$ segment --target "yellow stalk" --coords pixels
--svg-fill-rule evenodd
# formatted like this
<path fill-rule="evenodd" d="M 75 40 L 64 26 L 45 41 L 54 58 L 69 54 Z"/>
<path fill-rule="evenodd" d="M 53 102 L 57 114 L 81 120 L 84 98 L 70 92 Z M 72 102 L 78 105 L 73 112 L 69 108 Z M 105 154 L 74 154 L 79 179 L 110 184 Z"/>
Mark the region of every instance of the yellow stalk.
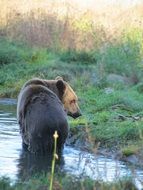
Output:
<path fill-rule="evenodd" d="M 53 180 L 54 176 L 55 162 L 57 158 L 58 160 L 58 156 L 56 152 L 57 146 L 57 142 L 58 134 L 56 130 L 53 136 L 54 138 L 54 148 L 53 157 L 52 164 L 51 173 L 50 186 L 49 190 L 52 190 L 53 188 Z"/>

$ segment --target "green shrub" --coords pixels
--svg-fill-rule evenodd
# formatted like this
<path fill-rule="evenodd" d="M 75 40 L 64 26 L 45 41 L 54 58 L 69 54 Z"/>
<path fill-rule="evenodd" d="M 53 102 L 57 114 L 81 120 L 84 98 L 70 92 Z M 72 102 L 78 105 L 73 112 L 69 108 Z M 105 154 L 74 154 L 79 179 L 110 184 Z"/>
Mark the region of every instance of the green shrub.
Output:
<path fill-rule="evenodd" d="M 17 61 L 19 61 L 21 59 L 19 54 L 18 50 L 13 43 L 9 43 L 8 41 L 1 39 L 0 40 L 0 65 L 7 64 Z"/>
<path fill-rule="evenodd" d="M 88 64 L 86 63 L 92 64 L 90 63 L 95 63 L 97 62 L 95 54 L 91 52 L 81 51 L 72 50 L 68 50 L 68 51 L 62 53 L 60 56 L 61 61 L 70 62 L 75 62 L 84 63 Z"/>
<path fill-rule="evenodd" d="M 128 41 L 129 42 L 123 42 L 115 44 L 110 44 L 106 50 L 105 54 L 103 56 L 103 61 L 105 68 L 106 71 L 111 73 L 115 73 L 128 75 L 132 73 L 137 69 L 137 65 L 141 60 L 141 58 L 139 52 L 139 44 Z"/>
<path fill-rule="evenodd" d="M 0 178 L 0 189 L 3 190 L 14 190 L 13 186 L 12 188 L 10 184 L 10 179 L 5 177 L 1 177 L 3 178 Z"/>
<path fill-rule="evenodd" d="M 119 39 L 115 41 L 113 41 L 107 44 L 104 50 L 100 54 L 99 60 L 98 61 L 103 63 L 104 67 L 104 70 L 108 73 L 114 73 L 122 75 L 131 76 L 139 75 L 140 73 L 140 68 L 139 68 L 141 64 L 143 56 L 143 50 L 142 41 L 143 39 L 142 34 L 142 30 L 140 29 L 136 29 L 132 28 L 134 29 L 130 29 L 127 31 L 123 32 Z"/>

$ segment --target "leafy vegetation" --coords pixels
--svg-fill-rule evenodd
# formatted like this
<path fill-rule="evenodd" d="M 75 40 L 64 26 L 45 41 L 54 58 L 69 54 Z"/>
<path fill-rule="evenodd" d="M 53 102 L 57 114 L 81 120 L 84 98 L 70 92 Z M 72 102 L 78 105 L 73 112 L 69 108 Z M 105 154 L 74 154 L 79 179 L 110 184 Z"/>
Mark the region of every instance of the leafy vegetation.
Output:
<path fill-rule="evenodd" d="M 5 65 L 3 64 L 17 63 L 21 61 L 25 61 L 30 55 L 30 52 L 26 52 L 24 46 L 22 46 L 22 49 L 20 44 L 16 44 L 12 42 L 5 40 L 7 39 L 0 38 L 0 66 Z"/>
<path fill-rule="evenodd" d="M 69 50 L 64 52 L 62 52 L 60 57 L 61 61 L 67 62 L 71 63 L 69 62 L 76 62 L 78 65 L 79 63 L 86 64 L 96 64 L 96 62 L 97 62 L 95 53 L 91 52 L 93 53 L 82 51 L 78 51 L 78 52 L 75 50 Z"/>

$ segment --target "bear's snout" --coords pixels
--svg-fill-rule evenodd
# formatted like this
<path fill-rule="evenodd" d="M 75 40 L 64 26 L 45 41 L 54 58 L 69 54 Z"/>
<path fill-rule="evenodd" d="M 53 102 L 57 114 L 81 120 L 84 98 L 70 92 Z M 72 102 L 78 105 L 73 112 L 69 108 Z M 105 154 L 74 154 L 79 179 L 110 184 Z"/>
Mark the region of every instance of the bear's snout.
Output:
<path fill-rule="evenodd" d="M 76 112 L 78 113 L 73 114 L 73 118 L 75 119 L 81 116 L 82 116 L 81 112 Z"/>
<path fill-rule="evenodd" d="M 67 114 L 70 116 L 74 118 L 75 119 L 83 115 L 81 113 L 79 110 L 78 112 L 72 113 L 71 112 Z"/>

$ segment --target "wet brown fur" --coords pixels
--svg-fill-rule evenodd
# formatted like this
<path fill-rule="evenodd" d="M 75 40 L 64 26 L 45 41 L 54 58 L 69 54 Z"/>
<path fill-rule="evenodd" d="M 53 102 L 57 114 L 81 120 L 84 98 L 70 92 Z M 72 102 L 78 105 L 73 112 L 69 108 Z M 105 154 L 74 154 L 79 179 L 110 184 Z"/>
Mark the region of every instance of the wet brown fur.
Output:
<path fill-rule="evenodd" d="M 56 129 L 59 132 L 58 149 L 62 149 L 64 143 L 67 137 L 68 133 L 68 125 L 66 115 L 63 106 L 67 109 L 67 113 L 72 116 L 72 110 L 74 115 L 76 112 L 75 117 L 80 116 L 80 112 L 79 107 L 75 105 L 75 110 L 69 108 L 73 105 L 68 103 L 73 97 L 77 102 L 77 97 L 71 87 L 61 78 L 57 78 L 56 80 L 51 80 L 33 79 L 26 82 L 22 88 L 18 98 L 17 112 L 17 116 L 24 145 L 27 145 L 28 149 L 32 152 L 45 151 L 46 149 L 51 150 L 53 149 L 53 134 Z"/>
<path fill-rule="evenodd" d="M 59 136 L 57 145 L 59 151 L 62 150 L 63 144 L 64 144 L 68 134 L 68 126 L 66 114 L 63 108 L 63 106 L 57 95 L 47 88 L 41 85 L 29 85 L 24 88 L 23 91 L 21 98 L 22 98 L 24 105 L 20 104 L 23 109 L 24 110 L 20 110 L 19 121 L 21 134 L 22 136 L 23 144 L 27 146 L 28 150 L 33 153 L 40 152 L 51 152 L 53 149 L 53 135 L 56 130 L 57 130 Z"/>

